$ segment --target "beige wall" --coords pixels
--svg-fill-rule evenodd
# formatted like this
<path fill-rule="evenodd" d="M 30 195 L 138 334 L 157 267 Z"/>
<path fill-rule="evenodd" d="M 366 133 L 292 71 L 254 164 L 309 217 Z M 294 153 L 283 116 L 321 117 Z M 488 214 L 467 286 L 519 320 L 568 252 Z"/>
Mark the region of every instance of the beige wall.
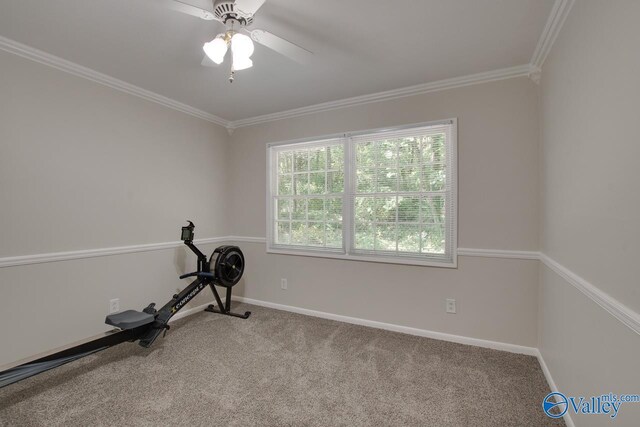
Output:
<path fill-rule="evenodd" d="M 197 223 L 197 237 L 235 235 L 264 237 L 265 231 L 265 143 L 337 132 L 457 117 L 459 121 L 459 243 L 461 247 L 523 250 L 537 250 L 537 102 L 535 86 L 525 77 L 362 106 L 240 129 L 230 139 L 225 130 L 215 125 L 7 53 L 0 53 L 1 134 L 0 257 L 4 257 L 175 241 L 179 227 L 187 217 Z M 246 276 L 237 290 L 246 297 L 424 329 L 529 346 L 536 345 L 537 261 L 460 257 L 458 270 L 267 255 L 263 244 L 241 243 L 249 261 Z M 6 268 L 0 269 L 0 285 L 12 303 L 0 315 L 5 325 L 21 319 L 21 328 L 4 328 L 0 340 L 16 344 L 0 352 L 0 365 L 101 332 L 109 298 L 121 298 L 121 309 L 140 308 L 152 301 L 162 303 L 181 285 L 175 276 L 193 267 L 193 257 L 180 248 Z M 454 316 L 443 313 L 445 297 L 457 298 L 459 313 Z M 284 293 L 279 289 L 280 277 L 289 278 L 289 290 Z"/>
<path fill-rule="evenodd" d="M 640 299 L 638 250 L 640 213 L 638 120 L 640 93 L 640 57 L 638 53 L 640 1 L 618 1 L 581 0 L 576 2 L 543 68 L 541 93 L 541 128 L 542 252 L 634 310 L 640 310 Z M 540 304 L 540 349 L 560 390 L 568 394 L 580 396 L 607 393 L 639 393 L 640 379 L 638 360 L 640 337 L 554 273 L 542 265 Z M 622 406 L 620 418 L 611 425 L 636 426 L 640 424 L 640 403 Z M 572 416 L 579 426 L 598 426 L 610 423 L 600 416 Z"/>
<path fill-rule="evenodd" d="M 544 67 L 542 79 L 542 143 L 544 158 L 542 165 L 543 225 L 542 250 L 552 258 L 635 310 L 640 311 L 638 244 L 640 237 L 638 222 L 640 215 L 638 119 L 640 98 L 640 57 L 638 53 L 640 2 L 619 0 L 613 2 L 587 1 L 576 2 Z"/>
<path fill-rule="evenodd" d="M 233 135 L 231 154 L 232 231 L 234 235 L 265 237 L 266 143 L 357 130 L 458 117 L 459 185 L 459 247 L 522 250 L 538 250 L 538 127 L 536 86 L 527 78 L 512 79 L 337 110 L 238 129 Z M 527 346 L 536 346 L 537 290 L 537 261 L 459 257 L 459 269 L 415 267 L 291 256 L 266 255 L 264 244 L 239 243 L 247 253 L 248 266 L 242 290 L 246 297 L 382 322 Z M 444 301 L 447 297 L 457 298 L 459 308 L 457 315 L 445 314 Z M 289 279 L 289 290 L 280 290 L 280 278 Z"/>
<path fill-rule="evenodd" d="M 179 240 L 179 229 L 187 218 L 197 223 L 196 237 L 222 236 L 228 231 L 225 207 L 227 178 L 228 134 L 224 128 L 98 84 L 4 52 L 0 53 L 0 257 L 102 248 Z M 177 278 L 193 260 L 179 248 L 158 251 L 16 267 L 0 268 L 0 288 L 3 304 L 0 314 L 0 364 L 68 343 L 105 330 L 104 320 L 110 298 L 121 298 L 121 309 L 140 309 L 152 301 L 164 304 L 181 283 Z"/>
<path fill-rule="evenodd" d="M 173 241 L 179 237 L 177 228 L 188 217 L 197 223 L 199 237 L 221 235 L 226 230 L 225 213 L 215 199 L 226 183 L 227 132 L 222 127 L 25 59 L 0 51 L 0 101 L 2 108 L 0 119 L 0 180 L 2 187 L 0 194 L 0 257 L 93 248 Z"/>
<path fill-rule="evenodd" d="M 473 257 L 459 257 L 457 269 L 399 265 L 298 256 L 265 254 L 265 244 L 238 242 L 247 259 L 247 268 L 244 277 L 233 293 L 258 300 L 373 321 L 505 343 L 535 347 L 537 334 L 537 299 L 538 261 L 532 260 L 497 259 Z M 445 298 L 456 298 L 458 313 L 454 315 L 445 313 Z M 280 288 L 281 278 L 287 278 L 289 288 L 285 291 Z"/>
<path fill-rule="evenodd" d="M 585 397 L 597 396 L 609 393 L 619 394 L 623 393 L 640 394 L 640 371 L 638 367 L 638 356 L 640 352 L 640 340 L 637 334 L 568 283 L 556 273 L 541 265 L 540 281 L 539 349 L 559 391 L 568 396 Z M 640 403 L 625 403 L 620 409 L 619 414 L 613 422 L 607 416 L 595 415 L 575 415 L 571 409 L 570 414 L 576 426 L 589 426 L 598 427 L 607 425 L 633 427 L 640 425 Z"/>
<path fill-rule="evenodd" d="M 265 237 L 266 143 L 359 130 L 458 117 L 459 223 L 459 247 L 522 250 L 538 250 L 538 185 L 538 126 L 536 86 L 528 79 L 523 77 L 342 109 L 237 129 L 233 134 L 232 155 L 232 184 L 234 189 L 232 227 L 235 234 Z"/>

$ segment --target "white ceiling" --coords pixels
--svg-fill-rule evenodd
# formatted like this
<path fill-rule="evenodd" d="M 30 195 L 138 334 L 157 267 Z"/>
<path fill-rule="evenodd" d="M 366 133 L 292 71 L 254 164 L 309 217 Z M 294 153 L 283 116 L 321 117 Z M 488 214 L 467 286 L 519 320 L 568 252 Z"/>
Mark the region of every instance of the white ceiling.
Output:
<path fill-rule="evenodd" d="M 0 35 L 173 99 L 228 120 L 237 120 L 305 106 L 529 63 L 555 0 L 268 0 L 256 15 L 253 27 L 266 29 L 314 52 L 314 57 L 310 65 L 300 65 L 262 46 L 257 45 L 253 58 L 254 68 L 237 72 L 234 84 L 228 82 L 228 64 L 217 68 L 202 68 L 202 44 L 223 30 L 222 24 L 203 20 L 167 9 L 157 0 L 1 0 L 0 5 Z M 199 5 L 210 5 L 209 0 L 182 0 Z"/>

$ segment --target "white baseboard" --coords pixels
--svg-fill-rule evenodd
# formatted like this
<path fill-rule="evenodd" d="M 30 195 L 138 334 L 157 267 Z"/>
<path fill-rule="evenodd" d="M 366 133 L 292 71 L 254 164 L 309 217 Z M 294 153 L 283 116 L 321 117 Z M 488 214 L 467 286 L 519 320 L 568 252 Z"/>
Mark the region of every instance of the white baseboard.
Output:
<path fill-rule="evenodd" d="M 549 369 L 545 362 L 543 357 L 539 349 L 535 349 L 536 351 L 536 356 L 538 360 L 544 375 L 549 386 L 552 392 L 559 392 L 558 388 L 555 382 L 552 377 Z M 575 427 L 575 425 L 568 410 L 563 417 L 564 420 L 567 427 Z"/>
<path fill-rule="evenodd" d="M 538 355 L 538 350 L 535 348 L 500 342 L 462 336 L 398 325 L 370 320 L 323 312 L 314 310 L 264 301 L 238 296 L 233 296 L 232 300 L 269 308 L 337 321 L 407 334 L 463 344 L 470 345 L 515 353 L 536 356 Z"/>

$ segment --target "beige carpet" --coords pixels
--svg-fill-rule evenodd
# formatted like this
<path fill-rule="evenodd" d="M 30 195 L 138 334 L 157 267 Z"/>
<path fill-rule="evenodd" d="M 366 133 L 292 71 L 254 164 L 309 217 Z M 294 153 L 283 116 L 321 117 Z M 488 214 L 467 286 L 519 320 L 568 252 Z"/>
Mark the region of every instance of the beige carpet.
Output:
<path fill-rule="evenodd" d="M 541 409 L 542 400 L 549 390 L 536 358 L 406 335 L 236 303 L 236 311 L 252 310 L 252 316 L 247 320 L 207 313 L 198 314 L 176 322 L 165 339 L 159 339 L 152 349 L 143 349 L 136 344 L 126 343 L 0 390 L 0 426 L 60 425 L 71 426 L 131 425 L 317 426 L 530 426 L 563 425 L 546 417 Z"/>

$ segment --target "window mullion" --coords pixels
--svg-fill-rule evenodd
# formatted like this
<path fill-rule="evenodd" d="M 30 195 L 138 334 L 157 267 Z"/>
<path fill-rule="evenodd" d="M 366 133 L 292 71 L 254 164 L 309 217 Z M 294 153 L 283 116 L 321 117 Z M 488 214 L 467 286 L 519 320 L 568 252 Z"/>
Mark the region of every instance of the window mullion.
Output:
<path fill-rule="evenodd" d="M 381 171 L 379 144 L 380 143 L 374 141 L 374 164 L 375 168 L 374 189 L 377 194 L 379 191 L 379 179 Z M 377 246 L 377 229 L 378 231 L 377 222 L 378 221 L 377 214 L 377 202 L 376 197 L 373 197 L 374 211 L 373 221 L 372 225 L 373 231 L 373 250 L 375 250 Z"/>
<path fill-rule="evenodd" d="M 269 212 L 267 220 L 269 221 L 267 228 L 267 233 L 268 245 L 276 241 L 277 232 L 276 227 L 277 227 L 276 222 L 277 215 L 275 211 L 274 200 L 274 195 L 277 195 L 278 178 L 277 180 L 278 170 L 277 154 L 272 147 L 268 147 L 268 156 L 267 162 L 270 173 L 268 184 L 269 192 L 267 202 Z"/>
<path fill-rule="evenodd" d="M 423 200 L 425 196 L 425 192 L 424 191 L 426 188 L 423 178 L 423 139 L 418 139 L 418 189 L 419 193 L 418 204 L 418 219 L 419 227 L 418 225 L 419 235 L 419 252 L 423 254 L 423 231 L 425 228 L 423 214 L 422 210 Z"/>
<path fill-rule="evenodd" d="M 329 191 L 328 184 L 328 180 L 329 158 L 329 148 L 326 148 L 324 154 L 324 165 L 325 163 L 324 171 L 324 183 L 323 208 L 323 243 L 324 247 L 327 247 L 327 230 L 328 226 L 327 211 L 328 203 L 327 199 L 327 195 Z"/>
<path fill-rule="evenodd" d="M 396 170 L 396 207 L 395 211 L 396 215 L 395 222 L 395 242 L 396 254 L 399 250 L 398 242 L 399 238 L 398 234 L 399 228 L 399 206 L 400 198 L 399 200 L 400 182 L 400 163 L 399 159 L 400 151 L 400 143 L 396 143 L 396 160 L 395 164 Z"/>
<path fill-rule="evenodd" d="M 355 184 L 355 161 L 354 150 L 351 137 L 346 135 L 343 139 L 343 147 L 344 157 L 343 161 L 344 179 L 343 206 L 342 231 L 343 231 L 343 249 L 346 254 L 350 254 L 354 247 L 353 243 L 355 236 L 355 220 L 354 216 L 355 208 L 355 196 L 354 192 Z"/>

